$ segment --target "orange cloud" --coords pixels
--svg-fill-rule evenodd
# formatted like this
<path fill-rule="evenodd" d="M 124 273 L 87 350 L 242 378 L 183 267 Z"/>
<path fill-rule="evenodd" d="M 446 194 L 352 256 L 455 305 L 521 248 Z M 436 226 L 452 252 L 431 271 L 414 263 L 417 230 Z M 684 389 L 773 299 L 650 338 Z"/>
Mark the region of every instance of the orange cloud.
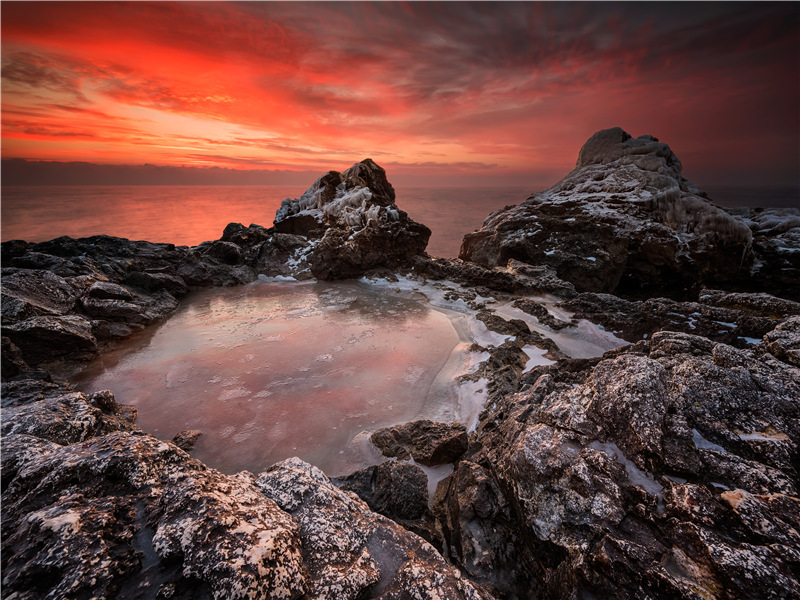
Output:
<path fill-rule="evenodd" d="M 710 174 L 752 172 L 752 178 L 798 178 L 800 50 L 798 4 L 686 4 L 680 12 L 664 5 L 568 3 L 382 3 L 4 2 L 2 6 L 3 156 L 107 162 L 226 165 L 230 166 L 273 165 L 277 168 L 328 170 L 371 156 L 408 173 L 428 173 L 432 165 L 455 174 L 466 165 L 501 175 L 569 170 L 583 141 L 597 129 L 620 124 L 634 134 L 651 133 L 669 142 L 692 170 Z"/>

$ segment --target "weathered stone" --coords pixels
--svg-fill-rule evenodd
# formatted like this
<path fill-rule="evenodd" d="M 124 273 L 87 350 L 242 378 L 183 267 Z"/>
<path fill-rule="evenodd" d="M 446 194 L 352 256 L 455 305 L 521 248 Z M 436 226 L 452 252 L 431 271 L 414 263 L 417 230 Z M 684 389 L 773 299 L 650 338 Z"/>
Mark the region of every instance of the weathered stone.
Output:
<path fill-rule="evenodd" d="M 309 268 L 313 276 L 322 279 L 339 279 L 359 277 L 369 271 L 409 266 L 415 257 L 423 254 L 430 235 L 428 228 L 411 220 L 406 213 L 398 209 L 394 202 L 395 193 L 383 169 L 367 158 L 343 173 L 332 171 L 321 177 L 298 199 L 286 199 L 277 212 L 274 227 L 276 233 L 302 236 L 314 241 L 298 265 L 298 272 Z"/>
<path fill-rule="evenodd" d="M 90 298 L 102 299 L 131 300 L 133 299 L 133 294 L 128 290 L 120 285 L 104 281 L 97 281 L 92 284 L 87 293 Z"/>
<path fill-rule="evenodd" d="M 198 430 L 186 430 L 180 432 L 173 437 L 172 442 L 183 450 L 188 452 L 192 450 L 198 440 L 202 435 L 202 431 Z"/>
<path fill-rule="evenodd" d="M 396 521 L 423 519 L 428 510 L 427 477 L 422 469 L 415 465 L 390 461 L 386 461 L 377 466 L 366 467 L 346 476 L 333 479 L 334 483 L 341 489 L 354 492 L 369 505 L 370 509 Z"/>
<path fill-rule="evenodd" d="M 20 269 L 3 277 L 2 295 L 3 317 L 4 324 L 8 325 L 33 316 L 42 315 L 63 315 L 68 314 L 75 304 L 77 297 L 74 291 L 67 281 L 49 271 L 39 270 Z"/>
<path fill-rule="evenodd" d="M 62 358 L 88 358 L 94 356 L 98 351 L 97 341 L 93 336 L 90 323 L 85 319 L 76 315 L 66 316 L 35 316 L 2 328 L 3 335 L 8 337 L 21 351 L 26 363 L 33 365 Z"/>
<path fill-rule="evenodd" d="M 446 563 L 431 545 L 388 519 L 371 512 L 366 504 L 355 496 L 339 489 L 318 469 L 295 458 L 281 462 L 258 476 L 258 485 L 264 494 L 293 516 L 299 525 L 299 535 L 303 545 L 303 560 L 309 572 L 309 596 L 317 598 L 353 600 L 366 594 L 379 599 L 428 598 L 476 599 L 489 597 L 460 576 L 459 571 Z"/>
<path fill-rule="evenodd" d="M 146 592 L 152 598 L 173 588 L 179 598 L 297 598 L 304 594 L 306 573 L 303 567 L 296 523 L 255 487 L 253 475 L 226 476 L 200 465 L 174 446 L 139 433 L 115 433 L 61 448 L 33 443 L 29 450 L 14 452 L 18 464 L 23 454 L 36 458 L 24 464 L 9 483 L 3 497 L 3 555 L 4 593 L 28 597 L 129 597 Z M 68 485 L 69 492 L 62 495 L 57 489 Z"/>
<path fill-rule="evenodd" d="M 453 462 L 459 458 L 467 449 L 468 439 L 465 426 L 458 423 L 443 423 L 426 420 L 421 420 L 401 425 L 377 430 L 370 436 L 370 440 L 388 457 L 396 457 L 402 460 L 412 457 L 417 462 L 423 465 L 431 466 Z"/>
<path fill-rule="evenodd" d="M 184 295 L 188 292 L 188 288 L 182 278 L 176 275 L 168 273 L 153 273 L 141 271 L 136 271 L 126 275 L 124 281 L 128 285 L 141 289 L 148 292 L 155 292 L 162 289 L 168 292 L 175 297 L 180 297 Z"/>
<path fill-rule="evenodd" d="M 558 277 L 574 284 L 579 291 L 651 294 L 656 290 L 669 295 L 681 295 L 703 283 L 732 282 L 752 263 L 752 233 L 744 222 L 731 216 L 701 196 L 702 192 L 681 175 L 681 163 L 668 147 L 650 136 L 635 138 L 618 128 L 598 132 L 589 139 L 581 150 L 575 170 L 550 189 L 532 196 L 519 205 L 489 215 L 480 231 L 465 236 L 459 257 L 488 267 L 505 266 L 510 258 L 536 265 L 548 265 L 556 270 Z"/>

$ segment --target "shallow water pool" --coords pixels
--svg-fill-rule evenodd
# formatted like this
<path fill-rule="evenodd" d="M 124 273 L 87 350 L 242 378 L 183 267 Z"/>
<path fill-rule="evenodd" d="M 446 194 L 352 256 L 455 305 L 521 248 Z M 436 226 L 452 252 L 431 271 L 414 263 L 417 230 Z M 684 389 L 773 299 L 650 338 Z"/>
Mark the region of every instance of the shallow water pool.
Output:
<path fill-rule="evenodd" d="M 208 290 L 186 298 L 178 312 L 152 334 L 129 341 L 97 360 L 73 380 L 83 392 L 112 389 L 118 401 L 138 407 L 140 427 L 165 440 L 182 430 L 199 428 L 203 433 L 192 455 L 229 474 L 246 468 L 256 473 L 287 457 L 298 456 L 334 476 L 377 461 L 376 451 L 361 432 L 449 411 L 440 405 L 458 401 L 454 388 L 434 383 L 449 361 L 465 349 L 447 315 L 416 300 L 356 282 L 339 283 L 262 281 L 238 288 Z"/>

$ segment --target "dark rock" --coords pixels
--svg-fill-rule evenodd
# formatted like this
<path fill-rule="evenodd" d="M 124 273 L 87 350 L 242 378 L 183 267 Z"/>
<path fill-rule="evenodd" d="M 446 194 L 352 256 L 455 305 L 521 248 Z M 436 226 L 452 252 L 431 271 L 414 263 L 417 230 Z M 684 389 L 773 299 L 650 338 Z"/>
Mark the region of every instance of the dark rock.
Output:
<path fill-rule="evenodd" d="M 192 450 L 200 437 L 202 436 L 202 431 L 198 430 L 186 430 L 180 432 L 173 437 L 172 442 L 183 450 L 188 452 Z"/>
<path fill-rule="evenodd" d="M 582 148 L 576 168 L 554 187 L 532 196 L 520 205 L 489 215 L 480 231 L 465 236 L 459 257 L 488 267 L 505 266 L 510 258 L 535 265 L 548 265 L 557 271 L 558 277 L 574 284 L 579 292 L 614 292 L 641 295 L 657 292 L 673 296 L 688 294 L 702 283 L 733 283 L 752 262 L 752 233 L 744 222 L 731 216 L 708 201 L 699 189 L 681 175 L 681 164 L 667 145 L 647 136 L 635 139 L 618 128 L 597 132 Z"/>
<path fill-rule="evenodd" d="M 120 285 L 104 281 L 95 281 L 88 290 L 87 294 L 89 298 L 99 299 L 132 300 L 134 297 L 130 291 Z"/>
<path fill-rule="evenodd" d="M 800 297 L 800 208 L 784 209 L 737 208 L 725 210 L 736 217 L 741 218 L 750 227 L 753 237 L 753 253 L 755 258 L 750 269 L 742 273 L 737 282 L 737 289 L 749 292 L 766 292 L 786 298 L 795 299 Z"/>
<path fill-rule="evenodd" d="M 128 285 L 141 289 L 147 292 L 155 292 L 163 289 L 175 297 L 180 297 L 184 295 L 189 291 L 184 280 L 179 276 L 167 273 L 153 273 L 141 271 L 136 271 L 125 275 L 124 282 Z"/>
<path fill-rule="evenodd" d="M 242 252 L 239 246 L 231 242 L 218 240 L 214 242 L 205 250 L 205 254 L 214 258 L 225 264 L 232 265 L 241 264 L 243 259 Z"/>
<path fill-rule="evenodd" d="M 368 158 L 342 173 L 331 171 L 319 179 L 298 199 L 286 199 L 277 212 L 274 225 L 275 233 L 300 235 L 312 241 L 312 247 L 298 257 L 297 272 L 310 268 L 312 276 L 322 279 L 354 278 L 377 269 L 392 269 L 411 265 L 415 257 L 423 254 L 430 235 L 428 228 L 409 219 L 407 214 L 396 207 L 394 189 L 386 178 L 385 171 Z"/>
<path fill-rule="evenodd" d="M 466 452 L 468 444 L 468 439 L 465 427 L 458 423 L 443 423 L 426 420 L 421 420 L 401 425 L 377 430 L 370 437 L 371 442 L 378 447 L 385 456 L 398 458 L 404 460 L 410 457 L 422 465 L 431 466 L 453 462 Z"/>
<path fill-rule="evenodd" d="M 58 398 L 76 391 L 69 384 L 62 382 L 52 382 L 47 372 L 26 371 L 24 375 L 15 380 L 2 382 L 2 407 L 18 406 L 41 400 Z M 46 373 L 47 378 L 27 377 Z"/>
<path fill-rule="evenodd" d="M 116 413 L 120 406 L 116 400 L 114 394 L 111 390 L 101 390 L 94 393 L 89 397 L 89 402 L 94 406 L 100 409 L 101 411 L 109 413 Z"/>
<path fill-rule="evenodd" d="M 70 312 L 75 304 L 77 297 L 74 290 L 63 278 L 48 271 L 20 269 L 3 277 L 2 297 L 2 312 L 4 324 L 11 324 L 33 316 L 44 315 L 64 315 Z"/>
<path fill-rule="evenodd" d="M 13 378 L 24 372 L 31 368 L 25 362 L 21 352 L 17 346 L 7 337 L 2 336 L 2 357 L 0 361 L 0 366 L 2 369 L 2 379 L 5 380 Z"/>
<path fill-rule="evenodd" d="M 341 489 L 354 492 L 369 505 L 370 509 L 395 521 L 413 520 L 422 519 L 428 511 L 427 477 L 422 469 L 415 465 L 390 461 L 386 461 L 378 465 L 361 469 L 349 475 L 333 479 L 334 483 Z"/>
<path fill-rule="evenodd" d="M 33 365 L 58 359 L 70 358 L 75 359 L 86 359 L 96 355 L 98 349 L 97 342 L 92 333 L 91 326 L 87 320 L 79 316 L 36 316 L 2 328 L 3 335 L 8 337 L 21 351 L 27 363 Z"/>
<path fill-rule="evenodd" d="M 799 482 L 796 456 L 800 447 L 800 381 L 794 368 L 765 351 L 740 349 L 686 333 L 660 331 L 636 349 L 601 361 L 578 380 L 564 368 L 550 368 L 529 387 L 494 397 L 495 405 L 483 414 L 470 450 L 436 496 L 435 512 L 449 544 L 449 557 L 476 581 L 490 585 L 504 598 L 567 597 L 583 594 L 611 598 L 647 597 L 658 598 L 693 597 L 698 589 L 712 597 L 775 598 L 800 594 L 800 585 L 791 565 L 800 554 L 800 539 L 781 535 L 796 518 L 792 513 Z M 791 318 L 774 330 L 789 346 L 800 338 Z M 475 552 L 473 542 L 477 540 L 484 552 Z"/>
<path fill-rule="evenodd" d="M 2 414 L 2 435 L 23 434 L 48 440 L 57 444 L 64 445 L 82 441 L 93 435 L 97 430 L 101 421 L 101 414 L 99 410 L 88 403 L 86 396 L 80 393 L 70 393 L 57 398 L 28 403 L 20 406 L 4 407 Z"/>
<path fill-rule="evenodd" d="M 525 547 L 525 529 L 514 526 L 514 515 L 503 494 L 482 467 L 468 461 L 461 461 L 457 465 L 453 474 L 444 480 L 437 490 L 434 510 L 447 542 L 448 557 L 462 567 L 471 580 L 487 588 L 499 598 L 524 598 L 535 597 L 534 592 L 540 584 L 537 579 L 544 574 L 542 568 Z M 547 563 L 554 559 L 545 551 L 539 554 Z M 558 547 L 552 546 L 553 554 L 559 555 Z"/>

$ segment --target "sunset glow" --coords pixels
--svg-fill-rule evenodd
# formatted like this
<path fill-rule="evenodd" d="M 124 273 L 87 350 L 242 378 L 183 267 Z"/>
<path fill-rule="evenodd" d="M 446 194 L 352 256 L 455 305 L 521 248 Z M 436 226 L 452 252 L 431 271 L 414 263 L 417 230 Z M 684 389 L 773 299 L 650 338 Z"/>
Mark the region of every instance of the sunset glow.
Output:
<path fill-rule="evenodd" d="M 442 177 L 450 181 L 479 177 L 555 181 L 573 167 L 579 147 L 595 130 L 618 125 L 635 135 L 650 133 L 670 143 L 694 180 L 797 183 L 800 160 L 800 44 L 798 3 L 624 4 L 537 3 L 142 3 L 2 2 L 2 157 L 122 164 L 182 165 L 313 171 L 344 168 L 368 155 L 389 170 L 392 179 Z"/>

